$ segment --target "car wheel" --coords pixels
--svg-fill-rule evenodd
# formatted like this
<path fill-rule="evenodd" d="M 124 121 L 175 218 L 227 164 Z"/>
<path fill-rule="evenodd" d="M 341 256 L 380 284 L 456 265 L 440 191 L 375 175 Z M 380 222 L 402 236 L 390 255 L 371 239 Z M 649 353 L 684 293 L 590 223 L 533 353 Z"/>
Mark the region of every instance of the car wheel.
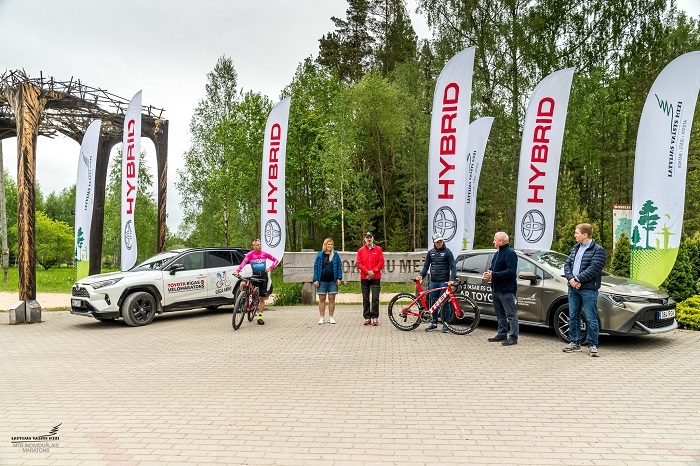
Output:
<path fill-rule="evenodd" d="M 132 326 L 142 326 L 150 324 L 154 319 L 156 311 L 156 302 L 152 295 L 146 292 L 136 292 L 127 296 L 122 305 L 122 316 L 127 325 Z"/>
<path fill-rule="evenodd" d="M 554 328 L 557 335 L 566 342 L 569 342 L 569 308 L 568 304 L 564 304 L 555 311 L 554 318 Z M 586 342 L 587 324 L 585 320 L 585 317 L 582 312 L 581 319 L 581 341 Z"/>

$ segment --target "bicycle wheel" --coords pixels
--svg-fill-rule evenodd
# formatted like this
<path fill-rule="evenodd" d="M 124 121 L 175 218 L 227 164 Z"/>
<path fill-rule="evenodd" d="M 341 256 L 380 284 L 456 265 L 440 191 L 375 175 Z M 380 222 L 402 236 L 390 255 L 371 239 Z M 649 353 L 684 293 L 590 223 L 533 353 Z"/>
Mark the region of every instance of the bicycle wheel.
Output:
<path fill-rule="evenodd" d="M 440 316 L 443 322 L 451 333 L 461 335 L 465 335 L 472 332 L 478 325 L 480 318 L 480 312 L 478 307 L 472 299 L 465 295 L 461 294 L 456 294 L 455 299 L 460 306 L 460 310 L 456 311 L 452 309 L 451 300 L 447 300 L 441 305 L 440 312 Z M 445 314 L 449 306 L 451 316 L 449 319 L 445 319 Z"/>
<path fill-rule="evenodd" d="M 259 301 L 259 290 L 255 287 L 248 304 L 248 309 L 247 313 L 248 321 L 251 322 L 254 318 L 258 309 Z"/>
<path fill-rule="evenodd" d="M 232 319 L 232 325 L 234 330 L 239 329 L 242 323 L 246 313 L 247 309 L 247 293 L 242 290 L 235 302 Z"/>
<path fill-rule="evenodd" d="M 391 322 L 398 330 L 409 331 L 418 327 L 421 322 L 419 302 L 414 302 L 415 296 L 409 293 L 401 293 L 394 296 L 391 300 L 388 306 L 388 315 Z"/>

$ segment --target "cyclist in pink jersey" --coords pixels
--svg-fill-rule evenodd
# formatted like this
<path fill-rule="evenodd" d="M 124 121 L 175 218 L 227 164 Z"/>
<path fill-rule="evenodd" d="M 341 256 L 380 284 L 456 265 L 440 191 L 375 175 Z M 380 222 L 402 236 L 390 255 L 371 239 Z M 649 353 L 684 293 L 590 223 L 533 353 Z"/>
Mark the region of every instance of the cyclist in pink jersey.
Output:
<path fill-rule="evenodd" d="M 259 291 L 258 324 L 264 326 L 263 314 L 267 292 L 268 273 L 278 265 L 279 261 L 269 253 L 262 251 L 260 239 L 255 239 L 252 244 L 254 248 L 248 252 L 234 274 L 238 277 L 241 271 L 246 264 L 250 263 L 254 277 L 258 278 L 262 282 L 256 282 L 254 286 L 257 286 Z M 268 269 L 267 265 L 268 258 L 272 263 Z"/>

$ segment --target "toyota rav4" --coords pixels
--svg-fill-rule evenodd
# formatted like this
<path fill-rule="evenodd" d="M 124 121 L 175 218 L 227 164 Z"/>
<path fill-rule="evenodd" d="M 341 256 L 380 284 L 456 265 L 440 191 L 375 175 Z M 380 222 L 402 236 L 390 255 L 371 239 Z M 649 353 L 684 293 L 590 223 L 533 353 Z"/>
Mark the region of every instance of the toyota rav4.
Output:
<path fill-rule="evenodd" d="M 100 274 L 86 277 L 77 281 L 72 288 L 71 299 L 71 314 L 92 317 L 100 321 L 114 320 L 120 317 L 130 326 L 141 326 L 150 324 L 156 315 L 164 312 L 200 308 L 214 309 L 222 305 L 233 304 L 238 290 L 239 281 L 233 274 L 249 250 L 243 248 L 223 247 L 208 247 L 170 250 L 155 255 L 127 271 Z M 242 272 L 244 276 L 252 272 L 247 264 Z"/>

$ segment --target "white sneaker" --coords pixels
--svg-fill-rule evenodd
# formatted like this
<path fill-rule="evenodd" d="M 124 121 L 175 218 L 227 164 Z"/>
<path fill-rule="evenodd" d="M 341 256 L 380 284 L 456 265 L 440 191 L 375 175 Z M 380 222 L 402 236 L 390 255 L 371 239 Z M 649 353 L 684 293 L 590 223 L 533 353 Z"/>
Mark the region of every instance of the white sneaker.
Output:
<path fill-rule="evenodd" d="M 336 322 L 333 316 L 330 316 L 329 319 L 329 323 L 332 324 L 336 324 Z"/>
<path fill-rule="evenodd" d="M 324 319 L 322 316 L 318 322 L 319 325 L 322 325 L 324 323 Z"/>

